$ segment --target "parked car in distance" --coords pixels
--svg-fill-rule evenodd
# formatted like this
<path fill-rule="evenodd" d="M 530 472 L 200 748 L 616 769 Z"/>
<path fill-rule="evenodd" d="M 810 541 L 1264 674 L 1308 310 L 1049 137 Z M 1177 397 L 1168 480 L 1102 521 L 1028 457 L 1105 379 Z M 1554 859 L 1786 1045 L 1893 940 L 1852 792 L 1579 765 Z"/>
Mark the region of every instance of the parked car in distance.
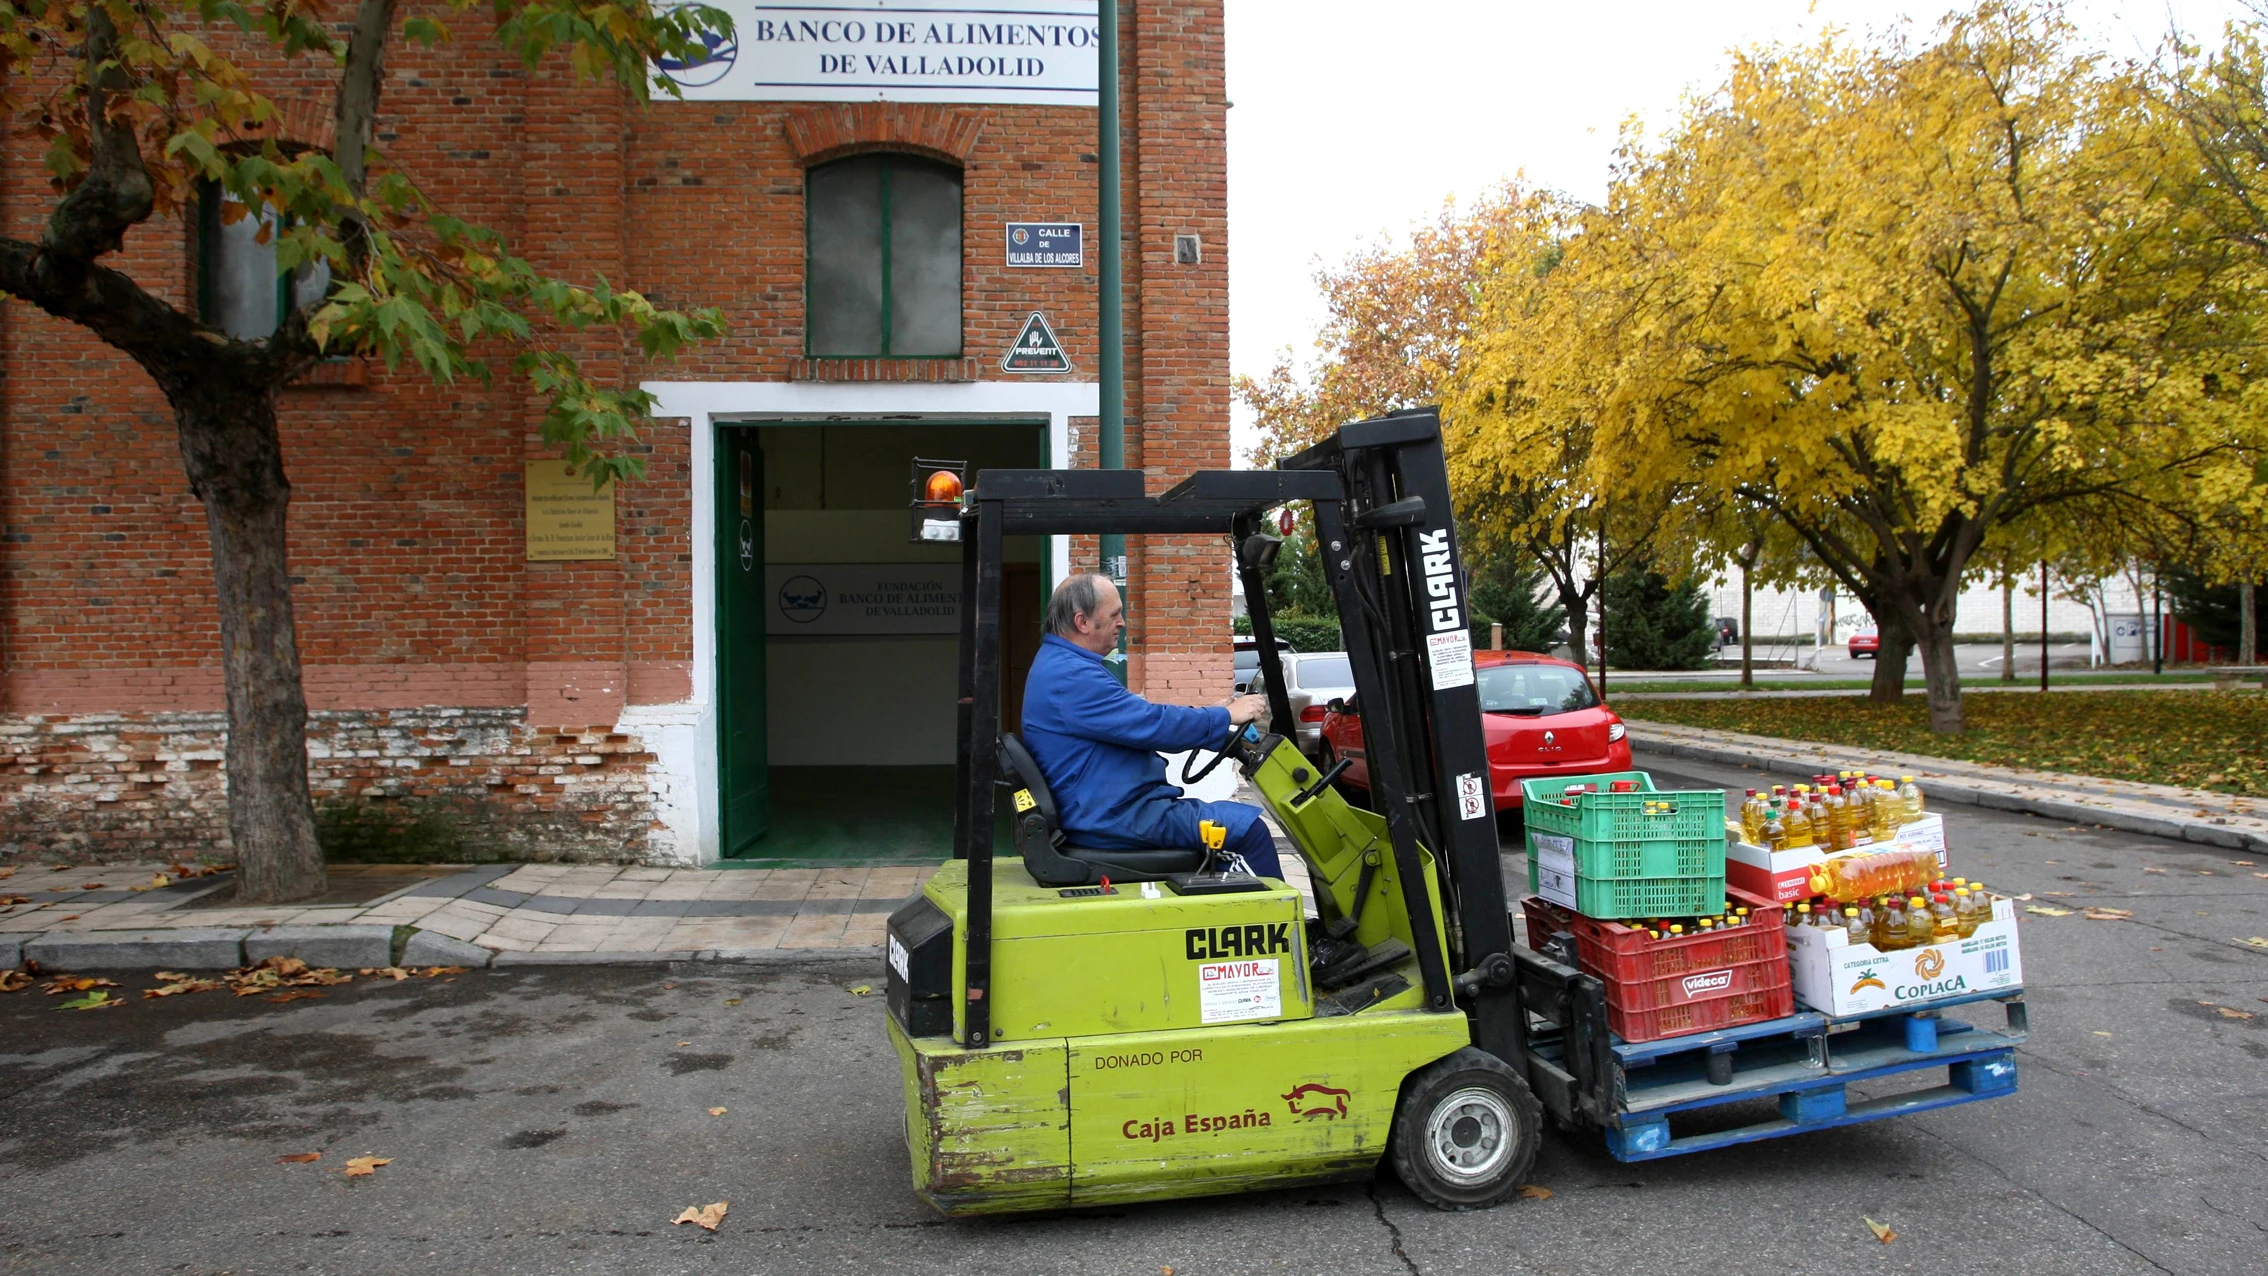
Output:
<path fill-rule="evenodd" d="M 1583 668 L 1560 658 L 1524 652 L 1475 652 L 1474 661 L 1495 807 L 1500 816 L 1517 810 L 1523 803 L 1522 780 L 1559 775 L 1579 775 L 1632 769 L 1631 751 L 1623 721 L 1598 698 Z M 1365 799 L 1369 789 L 1359 703 L 1327 704 L 1319 760 L 1327 769 L 1343 757 L 1350 763 L 1339 782 Z"/>
<path fill-rule="evenodd" d="M 1250 692 L 1259 672 L 1259 648 L 1257 639 L 1247 636 L 1235 637 L 1233 649 L 1234 690 L 1239 696 Z M 1291 653 L 1291 644 L 1286 640 L 1278 638 L 1274 643 L 1280 653 Z"/>
<path fill-rule="evenodd" d="M 1288 653 L 1283 656 L 1287 694 L 1294 721 L 1289 728 L 1271 726 L 1272 730 L 1290 737 L 1301 751 L 1311 757 L 1317 756 L 1329 702 L 1355 695 L 1349 660 L 1345 652 Z"/>
<path fill-rule="evenodd" d="M 1847 643 L 1848 657 L 1855 660 L 1862 657 L 1872 659 L 1878 655 L 1879 645 L 1879 632 L 1877 627 L 1869 626 L 1853 632 Z"/>

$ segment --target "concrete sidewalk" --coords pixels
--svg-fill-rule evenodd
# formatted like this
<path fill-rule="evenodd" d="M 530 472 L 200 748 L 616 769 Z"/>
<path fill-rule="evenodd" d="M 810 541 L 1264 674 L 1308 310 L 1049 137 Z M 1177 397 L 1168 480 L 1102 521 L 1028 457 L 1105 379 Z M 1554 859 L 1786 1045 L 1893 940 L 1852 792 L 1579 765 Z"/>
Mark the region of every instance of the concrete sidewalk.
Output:
<path fill-rule="evenodd" d="M 2231 849 L 2268 852 L 2268 801 L 2211 791 L 1751 735 L 1626 718 L 1634 749 L 1804 778 L 1854 768 L 1891 776 L 1914 775 L 1929 801 L 1989 807 Z"/>

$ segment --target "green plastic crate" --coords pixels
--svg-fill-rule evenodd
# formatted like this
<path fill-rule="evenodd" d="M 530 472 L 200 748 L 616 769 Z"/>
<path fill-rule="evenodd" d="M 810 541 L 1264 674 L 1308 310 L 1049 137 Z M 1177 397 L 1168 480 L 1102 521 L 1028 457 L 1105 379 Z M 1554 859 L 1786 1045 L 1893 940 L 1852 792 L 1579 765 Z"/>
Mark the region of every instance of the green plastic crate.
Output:
<path fill-rule="evenodd" d="M 1590 917 L 1602 919 L 1715 914 L 1725 909 L 1725 817 L 1722 791 L 1660 791 L 1643 771 L 1524 781 L 1524 814 L 1529 836 L 1529 888 Z M 1572 808 L 1555 801 L 1571 783 L 1596 784 L 1603 790 L 1619 779 L 1636 781 L 1637 792 L 1584 794 Z M 1545 891 L 1544 851 L 1564 851 L 1563 867 Z M 1647 802 L 1673 802 L 1671 810 L 1647 814 Z M 1539 848 L 1538 837 L 1550 840 Z"/>

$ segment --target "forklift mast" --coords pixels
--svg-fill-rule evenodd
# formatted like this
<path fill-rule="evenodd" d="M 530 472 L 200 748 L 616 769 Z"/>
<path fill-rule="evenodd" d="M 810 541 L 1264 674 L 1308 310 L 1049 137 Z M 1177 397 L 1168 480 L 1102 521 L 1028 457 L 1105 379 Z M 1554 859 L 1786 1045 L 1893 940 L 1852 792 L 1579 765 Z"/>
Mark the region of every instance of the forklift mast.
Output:
<path fill-rule="evenodd" d="M 1232 538 L 1273 723 L 1288 734 L 1292 717 L 1263 582 L 1278 543 L 1261 530 L 1264 514 L 1285 504 L 1308 501 L 1340 618 L 1363 722 L 1373 797 L 1384 817 L 1401 881 L 1424 880 L 1423 847 L 1437 862 L 1449 935 L 1439 937 L 1423 891 L 1406 896 L 1428 1009 L 1471 1016 L 1473 1045 L 1520 1068 L 1525 1043 L 1469 633 L 1470 622 L 1437 411 L 1427 407 L 1351 424 L 1271 471 L 1200 471 L 1157 497 L 1147 496 L 1142 471 L 986 469 L 969 491 L 961 515 L 963 557 L 954 856 L 969 860 L 965 983 L 967 1044 L 989 1045 L 992 854 L 998 769 L 1002 552 L 1007 535 L 1216 533 Z"/>

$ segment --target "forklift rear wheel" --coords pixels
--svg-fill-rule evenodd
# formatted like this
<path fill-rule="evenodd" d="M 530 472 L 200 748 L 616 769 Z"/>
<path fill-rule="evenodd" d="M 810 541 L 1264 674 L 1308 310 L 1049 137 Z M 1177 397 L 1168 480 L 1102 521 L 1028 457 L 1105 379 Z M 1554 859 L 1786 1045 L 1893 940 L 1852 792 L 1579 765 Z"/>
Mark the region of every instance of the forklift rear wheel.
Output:
<path fill-rule="evenodd" d="M 1392 1134 L 1391 1158 L 1398 1176 L 1413 1193 L 1439 1209 L 1460 1210 L 1492 1207 L 1513 1195 L 1533 1163 L 1539 1139 L 1540 1105 L 1525 1081 L 1503 1061 L 1468 1046 L 1410 1076 Z"/>

